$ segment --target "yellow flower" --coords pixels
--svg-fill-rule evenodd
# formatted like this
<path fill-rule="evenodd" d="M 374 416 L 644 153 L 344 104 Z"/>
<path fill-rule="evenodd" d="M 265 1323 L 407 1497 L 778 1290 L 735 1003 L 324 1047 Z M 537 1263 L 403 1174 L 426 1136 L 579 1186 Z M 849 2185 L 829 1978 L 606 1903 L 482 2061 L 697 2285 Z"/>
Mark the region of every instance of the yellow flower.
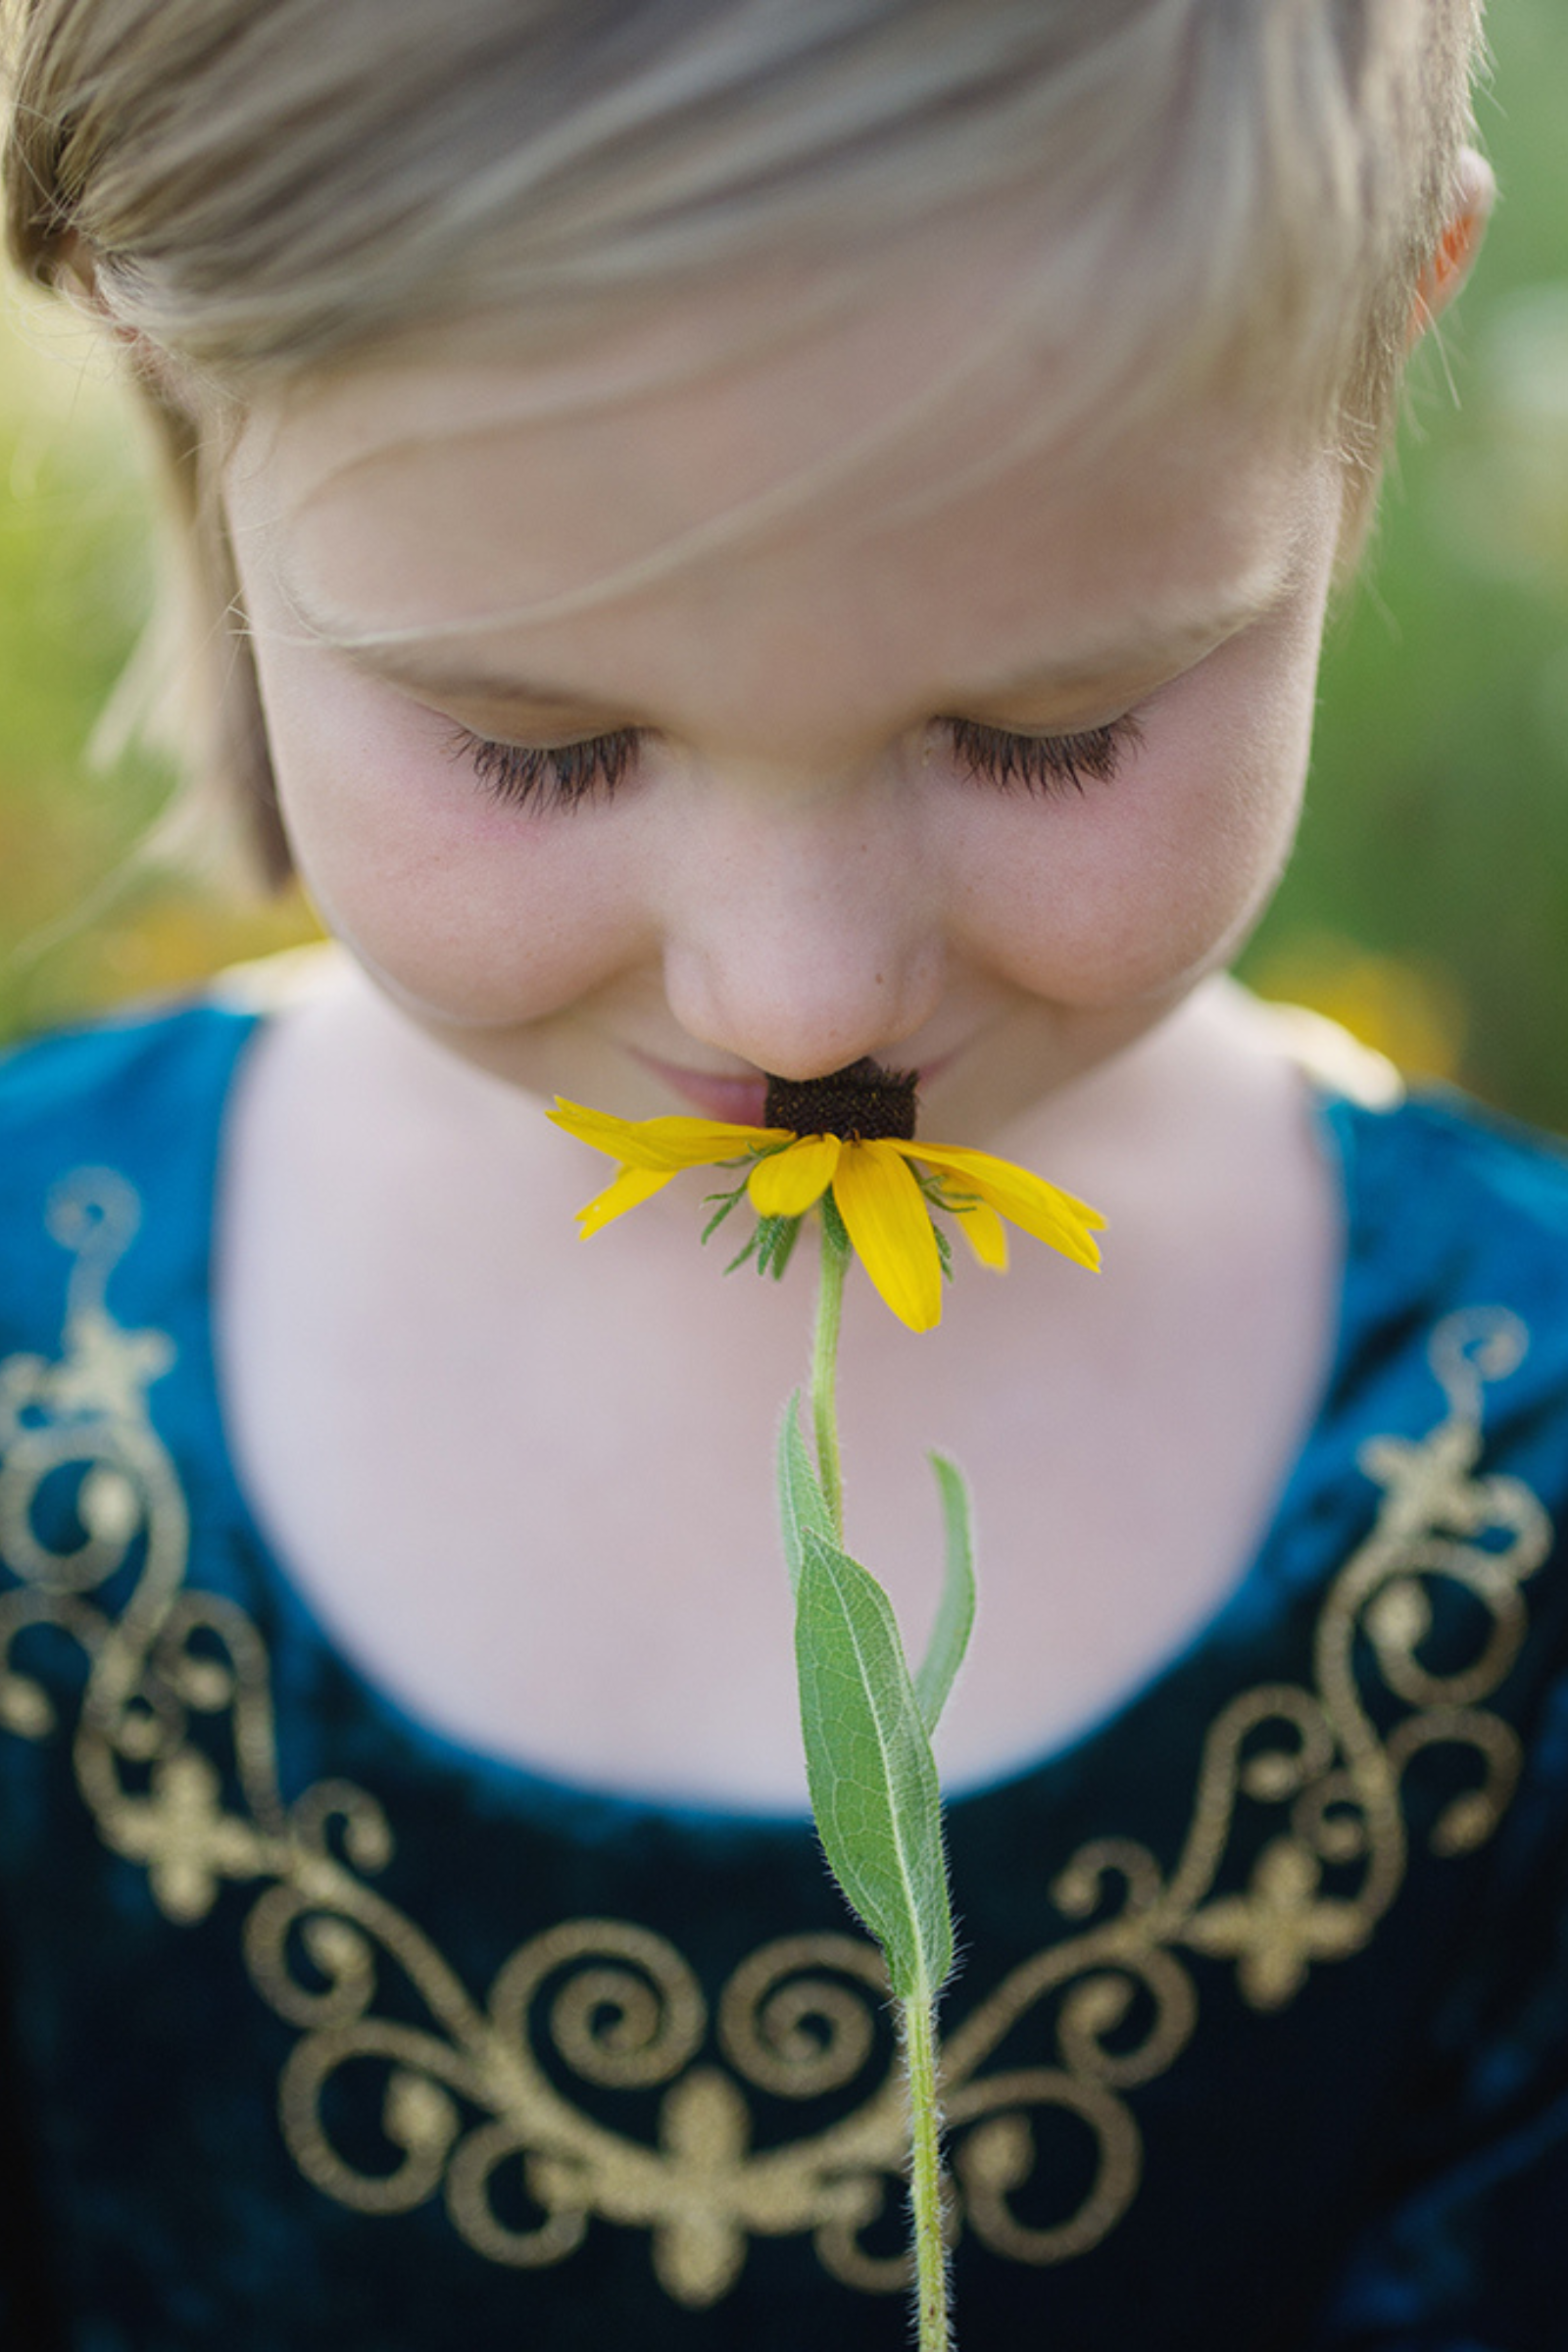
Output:
<path fill-rule="evenodd" d="M 932 1218 L 934 1206 L 954 1214 L 980 1263 L 1002 1270 L 1008 1260 L 1004 1218 L 1086 1267 L 1100 1264 L 1093 1233 L 1105 1223 L 1097 1211 L 1024 1168 L 983 1152 L 914 1140 L 911 1133 L 798 1132 L 793 1126 L 733 1124 L 681 1115 L 628 1121 L 558 1099 L 550 1117 L 566 1131 L 621 1162 L 615 1180 L 577 1213 L 584 1238 L 657 1193 L 685 1167 L 752 1163 L 744 1186 L 752 1206 L 765 1219 L 797 1219 L 829 1193 L 867 1276 L 892 1311 L 913 1331 L 930 1330 L 941 1320 L 942 1255 Z M 773 1083 L 769 1107 L 790 1094 L 808 1099 L 809 1090 Z M 912 1081 L 908 1091 L 907 1124 L 912 1128 Z M 929 1173 L 923 1185 L 914 1165 Z"/>

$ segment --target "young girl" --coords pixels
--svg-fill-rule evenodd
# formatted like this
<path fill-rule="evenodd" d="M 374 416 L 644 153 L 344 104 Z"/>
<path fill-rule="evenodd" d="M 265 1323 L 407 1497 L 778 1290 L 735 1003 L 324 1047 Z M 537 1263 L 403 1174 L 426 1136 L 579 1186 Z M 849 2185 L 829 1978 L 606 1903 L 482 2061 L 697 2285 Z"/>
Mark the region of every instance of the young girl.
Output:
<path fill-rule="evenodd" d="M 921 1134 L 1000 1152 L 1096 1202 L 1110 1222 L 1100 1277 L 1022 1244 L 1005 1278 L 960 1267 L 940 1332 L 913 1339 L 861 1282 L 848 1300 L 844 1366 L 850 1530 L 918 1644 L 941 1576 L 924 1447 L 952 1449 L 976 1492 L 984 1577 L 975 1643 L 940 1733 L 962 1963 L 943 2013 L 956 2299 L 963 2346 L 1545 2352 L 1563 2341 L 1568 2042 L 1562 1948 L 1568 1576 L 1551 1532 L 1568 1494 L 1568 1175 L 1547 1149 L 1399 1088 L 1348 1043 L 1314 1054 L 1222 976 L 1289 854 L 1330 582 L 1361 533 L 1405 352 L 1462 278 L 1487 207 L 1486 168 L 1465 150 L 1471 0 L 18 0 L 8 183 L 15 251 L 117 337 L 160 429 L 189 557 L 207 752 L 269 872 L 296 865 L 338 943 L 264 1010 L 235 993 L 30 1047 L 0 1075 L 0 1881 L 6 1973 L 4 2341 L 34 2352 L 654 2346 L 870 2352 L 905 2340 L 901 2094 L 879 1963 L 825 1876 L 807 1815 L 768 1456 L 806 1349 L 806 1281 L 719 1280 L 694 1172 L 584 1246 L 571 1216 L 609 1170 L 543 1115 L 555 1092 L 610 1112 L 761 1120 L 767 1076 L 808 1080 L 867 1056 L 919 1074 Z"/>

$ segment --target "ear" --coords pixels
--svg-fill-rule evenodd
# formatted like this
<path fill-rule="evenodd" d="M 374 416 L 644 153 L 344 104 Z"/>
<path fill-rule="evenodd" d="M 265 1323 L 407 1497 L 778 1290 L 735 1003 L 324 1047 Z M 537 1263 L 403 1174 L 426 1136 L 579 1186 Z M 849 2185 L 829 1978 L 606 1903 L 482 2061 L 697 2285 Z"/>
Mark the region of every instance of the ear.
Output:
<path fill-rule="evenodd" d="M 102 287 L 98 267 L 90 247 L 74 228 L 59 242 L 52 260 L 52 281 L 56 292 L 116 346 L 132 378 L 144 384 L 166 405 L 196 414 L 196 390 L 188 372 L 139 329 L 120 319 Z"/>
<path fill-rule="evenodd" d="M 1477 150 L 1467 147 L 1461 152 L 1454 202 L 1437 248 L 1419 281 L 1412 308 L 1408 340 L 1412 345 L 1435 323 L 1466 280 L 1481 244 L 1495 197 L 1495 181 L 1491 166 Z"/>

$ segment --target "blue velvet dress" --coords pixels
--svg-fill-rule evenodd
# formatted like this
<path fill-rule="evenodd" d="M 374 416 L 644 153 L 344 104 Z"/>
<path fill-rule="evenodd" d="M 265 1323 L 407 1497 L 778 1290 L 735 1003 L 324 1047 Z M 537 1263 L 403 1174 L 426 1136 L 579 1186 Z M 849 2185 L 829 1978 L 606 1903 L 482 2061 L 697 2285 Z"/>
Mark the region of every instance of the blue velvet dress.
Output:
<path fill-rule="evenodd" d="M 450 2352 L 454 2349 L 888 2352 L 905 2343 L 897 2073 L 875 1955 L 852 1927 L 802 1822 L 673 1809 L 569 1789 L 455 1747 L 408 1717 L 337 1652 L 257 1533 L 226 1453 L 211 1353 L 206 1278 L 216 1159 L 226 1091 L 252 1023 L 212 1005 L 32 1047 L 0 1070 L 0 2342 L 13 2352 Z M 1320 1120 L 1345 1187 L 1349 1242 L 1337 1358 L 1318 1420 L 1250 1572 L 1207 1630 L 1101 1727 L 1039 1766 L 952 1807 L 951 1855 L 964 1960 L 944 2017 L 957 2302 L 963 2350 L 1557 2352 L 1568 2342 L 1568 1560 L 1552 1532 L 1568 1503 L 1568 1163 L 1446 1101 L 1376 1110 L 1326 1098 Z"/>

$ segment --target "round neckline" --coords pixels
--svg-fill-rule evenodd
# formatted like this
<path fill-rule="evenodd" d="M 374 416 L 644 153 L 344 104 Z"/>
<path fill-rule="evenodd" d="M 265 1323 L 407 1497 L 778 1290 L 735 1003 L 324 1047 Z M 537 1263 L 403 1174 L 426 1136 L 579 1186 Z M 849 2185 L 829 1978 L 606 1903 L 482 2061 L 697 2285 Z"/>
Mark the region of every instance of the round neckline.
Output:
<path fill-rule="evenodd" d="M 220 1190 L 230 1104 L 247 1051 L 267 1027 L 270 1011 L 218 1001 L 202 1009 L 235 1028 L 209 1126 L 205 1224 L 193 1243 L 201 1301 L 198 1345 L 181 1350 L 209 1435 L 209 1481 L 218 1488 L 229 1525 L 282 1624 L 324 1657 L 369 1715 L 412 1751 L 484 1788 L 488 1802 L 536 1813 L 593 1813 L 606 1822 L 652 1818 L 724 1838 L 813 1831 L 806 1807 L 737 1807 L 580 1782 L 477 1745 L 441 1729 L 365 1669 L 325 1621 L 265 1531 L 249 1498 L 230 1444 L 218 1362 L 213 1305 Z M 946 1817 L 1019 1795 L 1046 1777 L 1063 1772 L 1157 1699 L 1167 1686 L 1255 1615 L 1259 1593 L 1278 1582 L 1276 1561 L 1308 1489 L 1322 1476 L 1312 1440 L 1328 1419 L 1357 1345 L 1349 1275 L 1359 1256 L 1367 1211 L 1350 1128 L 1359 1117 L 1385 1115 L 1392 1104 L 1365 1105 L 1328 1088 L 1318 1072 L 1302 1069 L 1314 1132 L 1335 1191 L 1339 1213 L 1339 1252 L 1332 1340 L 1301 1438 L 1243 1569 L 1217 1607 L 1162 1659 L 1133 1679 L 1109 1706 L 1060 1739 L 998 1775 L 944 1795 Z"/>

